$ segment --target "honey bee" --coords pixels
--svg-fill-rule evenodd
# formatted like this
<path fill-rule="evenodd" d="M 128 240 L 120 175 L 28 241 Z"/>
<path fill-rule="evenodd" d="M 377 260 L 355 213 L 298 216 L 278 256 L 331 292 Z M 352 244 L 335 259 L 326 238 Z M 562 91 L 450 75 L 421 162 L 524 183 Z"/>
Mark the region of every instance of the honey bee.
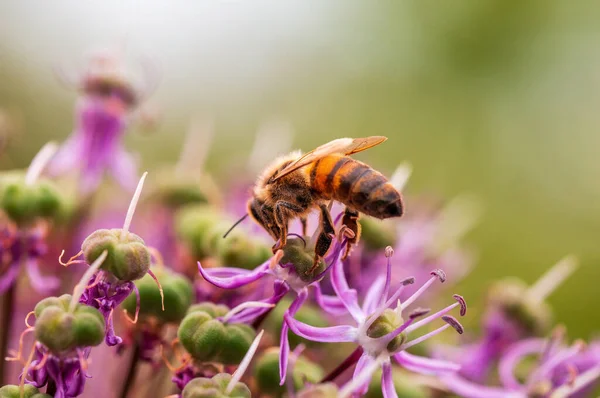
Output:
<path fill-rule="evenodd" d="M 364 138 L 340 138 L 323 145 L 303 155 L 297 151 L 281 157 L 272 162 L 258 178 L 253 190 L 253 195 L 247 204 L 247 213 L 277 241 L 273 247 L 274 252 L 287 244 L 288 225 L 291 220 L 299 218 L 305 231 L 307 215 L 314 209 L 320 209 L 320 230 L 315 247 L 315 264 L 326 254 L 335 235 L 335 228 L 327 205 L 332 199 L 346 205 L 341 224 L 352 230 L 354 236 L 348 238 L 343 257 L 346 258 L 352 246 L 358 242 L 360 235 L 359 213 L 382 219 L 402 216 L 403 212 L 402 196 L 383 175 L 366 164 L 350 157 L 352 154 L 363 151 L 384 142 L 388 138 L 381 136 L 373 136 Z"/>

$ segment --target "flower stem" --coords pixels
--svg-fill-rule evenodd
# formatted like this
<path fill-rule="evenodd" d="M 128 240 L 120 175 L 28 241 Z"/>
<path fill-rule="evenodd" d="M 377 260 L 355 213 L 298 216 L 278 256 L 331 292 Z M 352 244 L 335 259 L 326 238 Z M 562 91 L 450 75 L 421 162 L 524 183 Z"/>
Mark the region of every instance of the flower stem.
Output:
<path fill-rule="evenodd" d="M 363 347 L 359 346 L 339 365 L 324 378 L 321 382 L 322 383 L 330 382 L 334 380 L 346 370 L 358 362 L 363 353 Z"/>
<path fill-rule="evenodd" d="M 121 392 L 119 396 L 122 398 L 126 398 L 130 389 L 134 384 L 138 366 L 139 363 L 140 345 L 136 340 L 133 344 L 133 350 L 132 354 L 130 358 L 129 365 L 126 377 L 122 386 Z"/>
<path fill-rule="evenodd" d="M 0 347 L 0 353 L 2 356 L 0 362 L 0 386 L 6 385 L 4 376 L 6 360 L 4 362 L 5 357 L 9 356 L 7 351 L 11 330 L 11 322 L 16 290 L 16 283 L 13 283 L 5 293 L 2 302 L 2 311 L 0 315 L 0 325 L 2 325 L 2 333 Z"/>

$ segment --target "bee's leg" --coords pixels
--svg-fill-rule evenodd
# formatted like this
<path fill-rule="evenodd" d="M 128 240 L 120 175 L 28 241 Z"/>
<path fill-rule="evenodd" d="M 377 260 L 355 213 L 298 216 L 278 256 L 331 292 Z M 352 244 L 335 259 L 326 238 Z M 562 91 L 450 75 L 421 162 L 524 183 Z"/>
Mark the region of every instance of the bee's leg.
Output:
<path fill-rule="evenodd" d="M 313 267 L 309 271 L 310 274 L 316 269 L 319 262 L 325 255 L 329 249 L 332 241 L 335 236 L 335 230 L 330 213 L 326 205 L 321 204 L 320 207 L 321 212 L 320 217 L 321 231 L 319 234 L 315 247 L 315 255 Z"/>
<path fill-rule="evenodd" d="M 304 209 L 292 203 L 287 202 L 283 201 L 278 201 L 275 205 L 275 220 L 280 230 L 280 235 L 279 244 L 276 244 L 273 248 L 274 251 L 284 247 L 287 243 L 288 227 L 288 221 L 290 217 L 290 213 L 301 213 Z"/>
<path fill-rule="evenodd" d="M 349 228 L 354 234 L 353 238 L 348 238 L 345 250 L 342 259 L 346 259 L 350 252 L 352 245 L 356 244 L 359 240 L 361 231 L 361 227 L 358 221 L 359 217 L 359 212 L 346 207 L 342 221 L 342 224 Z"/>

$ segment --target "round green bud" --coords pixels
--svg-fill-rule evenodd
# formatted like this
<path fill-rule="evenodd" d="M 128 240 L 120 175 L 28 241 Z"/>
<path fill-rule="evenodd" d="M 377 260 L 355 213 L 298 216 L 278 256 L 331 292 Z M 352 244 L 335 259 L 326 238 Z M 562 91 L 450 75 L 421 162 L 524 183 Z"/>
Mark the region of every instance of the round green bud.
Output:
<path fill-rule="evenodd" d="M 414 382 L 414 378 L 396 367 L 392 367 L 392 378 L 395 389 L 399 397 L 416 398 L 427 397 L 429 395 L 424 387 Z M 383 398 L 381 379 L 382 371 L 378 369 L 374 374 L 369 385 L 368 391 L 365 396 L 365 398 Z"/>
<path fill-rule="evenodd" d="M 286 245 L 283 249 L 284 254 L 279 264 L 293 264 L 293 266 L 300 279 L 305 282 L 312 282 L 316 276 L 321 274 L 325 270 L 326 266 L 324 261 L 321 259 L 313 271 L 314 258 L 315 256 L 314 247 L 306 246 L 306 240 L 298 238 L 292 238 L 288 240 Z"/>
<path fill-rule="evenodd" d="M 527 294 L 528 286 L 521 280 L 509 278 L 505 280 L 494 283 L 490 288 L 488 294 L 488 302 L 491 307 L 502 311 L 508 319 L 516 321 L 521 328 L 529 335 L 539 336 L 547 332 L 551 326 L 552 314 L 550 307 L 545 303 L 541 303 L 532 301 Z"/>
<path fill-rule="evenodd" d="M 36 316 L 35 329 L 36 339 L 52 352 L 56 354 L 70 351 L 76 348 L 95 346 L 99 345 L 104 340 L 105 328 L 105 321 L 100 311 L 92 307 L 81 304 L 77 304 L 73 312 L 68 311 L 72 295 L 63 295 L 59 297 L 49 297 L 39 302 L 33 310 Z"/>
<path fill-rule="evenodd" d="M 37 194 L 38 202 L 37 204 L 39 216 L 49 218 L 53 218 L 59 214 L 61 210 L 61 199 L 55 186 L 47 181 L 40 181 L 37 185 L 38 190 Z"/>
<path fill-rule="evenodd" d="M 254 375 L 261 392 L 274 395 L 280 395 L 285 391 L 285 387 L 279 385 L 279 348 L 273 347 L 264 352 L 258 359 L 254 368 Z M 307 382 L 311 384 L 317 384 L 324 376 L 324 371 L 319 365 L 303 357 L 299 357 L 296 361 L 294 366 L 292 375 L 296 391 L 301 390 Z"/>
<path fill-rule="evenodd" d="M 220 373 L 210 378 L 196 378 L 190 381 L 185 387 L 182 392 L 182 398 L 251 398 L 251 390 L 243 383 L 237 382 L 230 393 L 226 393 L 226 391 L 232 376 L 230 374 Z"/>
<path fill-rule="evenodd" d="M 143 239 L 134 233 L 128 232 L 122 237 L 125 232 L 121 229 L 101 229 L 95 231 L 85 239 L 82 245 L 82 249 L 85 260 L 89 264 L 93 263 L 106 249 L 107 256 L 100 268 L 111 273 L 118 279 L 124 281 L 130 281 L 141 279 L 148 271 L 150 267 L 151 255 Z"/>
<path fill-rule="evenodd" d="M 208 202 L 208 196 L 199 188 L 203 185 L 192 176 L 172 170 L 167 170 L 158 174 L 155 180 L 155 187 L 150 197 L 161 202 L 168 207 L 173 208 L 178 208 L 185 205 L 192 204 L 203 204 Z"/>
<path fill-rule="evenodd" d="M 211 302 L 204 302 L 196 304 L 189 307 L 187 314 L 191 314 L 197 312 L 204 312 L 208 314 L 213 318 L 221 317 L 227 314 L 230 309 L 226 305 L 222 304 L 218 304 Z"/>
<path fill-rule="evenodd" d="M 20 386 L 16 385 L 6 385 L 0 388 L 0 398 L 51 398 L 51 396 L 44 393 L 40 393 L 38 389 L 33 386 L 28 384 L 24 384 L 23 389 L 23 396 L 21 396 L 21 391 Z"/>
<path fill-rule="evenodd" d="M 310 303 L 304 303 L 294 316 L 294 318 L 304 323 L 317 327 L 326 327 L 330 325 L 327 320 L 323 315 L 319 308 Z M 268 330 L 273 334 L 279 336 L 281 332 L 282 320 L 285 312 L 290 306 L 292 301 L 289 299 L 284 297 L 276 307 L 271 312 L 264 322 L 266 329 Z M 289 333 L 289 339 L 291 346 L 295 346 L 301 343 L 309 347 L 317 345 L 320 343 L 307 340 L 293 333 Z"/>
<path fill-rule="evenodd" d="M 297 393 L 297 398 L 338 398 L 338 387 L 333 383 L 326 383 L 324 384 L 319 384 L 313 385 Z"/>
<path fill-rule="evenodd" d="M 220 321 L 207 312 L 193 308 L 185 317 L 182 321 L 178 330 L 178 337 L 182 345 L 192 356 L 195 359 L 202 362 L 217 362 L 225 364 L 238 364 L 244 357 L 256 335 L 255 331 L 249 326 L 245 324 L 225 324 Z"/>
<path fill-rule="evenodd" d="M 228 235 L 226 239 L 222 238 L 223 234 L 230 228 L 231 223 L 224 229 L 220 229 L 210 232 L 215 232 L 216 242 L 215 240 L 214 245 L 219 262 L 224 266 L 248 269 L 253 269 L 267 260 L 272 256 L 271 248 L 262 241 L 255 239 L 241 231 L 234 231 Z"/>
<path fill-rule="evenodd" d="M 142 318 L 147 317 L 154 317 L 164 323 L 179 322 L 185 315 L 194 297 L 194 292 L 192 284 L 185 276 L 178 274 L 166 267 L 154 267 L 153 272 L 163 288 L 164 300 L 164 312 L 162 309 L 162 301 L 160 292 L 153 278 L 148 273 L 141 279 L 135 282 L 140 294 L 140 304 L 139 313 Z M 134 314 L 136 310 L 137 299 L 134 291 L 122 303 L 123 308 L 130 314 Z"/>
<path fill-rule="evenodd" d="M 402 325 L 404 321 L 394 309 L 386 309 L 381 316 L 378 317 L 369 328 L 366 333 L 368 337 L 375 338 L 382 337 L 390 333 Z M 390 341 L 387 346 L 388 352 L 393 353 L 399 349 L 402 344 L 406 341 L 406 334 L 401 333 Z"/>
<path fill-rule="evenodd" d="M 368 216 L 364 216 L 359 219 L 359 223 L 361 227 L 361 242 L 364 244 L 365 248 L 371 251 L 376 251 L 383 250 L 388 246 L 394 246 L 397 238 L 397 234 L 393 224 L 384 220 L 379 220 Z"/>
<path fill-rule="evenodd" d="M 57 189 L 50 181 L 44 180 L 38 180 L 32 185 L 26 185 L 23 174 L 19 172 L 4 174 L 0 180 L 0 205 L 9 218 L 19 225 L 24 225 L 32 222 L 39 218 L 55 218 L 60 212 L 62 201 Z"/>
<path fill-rule="evenodd" d="M 175 220 L 175 228 L 180 239 L 186 243 L 193 257 L 200 259 L 213 255 L 214 250 L 209 243 L 211 236 L 209 232 L 215 224 L 219 223 L 221 219 L 219 212 L 210 206 L 201 205 L 195 206 L 188 206 L 178 211 Z"/>

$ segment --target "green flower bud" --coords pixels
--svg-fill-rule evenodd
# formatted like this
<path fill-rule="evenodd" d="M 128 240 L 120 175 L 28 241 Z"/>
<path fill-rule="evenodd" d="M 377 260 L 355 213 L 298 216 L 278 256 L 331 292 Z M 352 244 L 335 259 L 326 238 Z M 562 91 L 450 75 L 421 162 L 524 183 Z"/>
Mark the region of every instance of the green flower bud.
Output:
<path fill-rule="evenodd" d="M 214 234 L 212 243 L 216 251 L 216 254 L 221 264 L 225 266 L 249 269 L 253 269 L 267 260 L 272 256 L 271 248 L 260 240 L 251 238 L 250 236 L 241 231 L 234 231 L 228 235 L 226 239 L 222 238 L 223 234 L 232 226 L 229 222 L 228 225 L 220 224 L 210 231 Z"/>
<path fill-rule="evenodd" d="M 392 376 L 395 389 L 399 397 L 408 398 L 416 398 L 427 397 L 429 395 L 424 387 L 415 383 L 413 378 L 410 375 L 396 367 L 392 367 Z M 383 395 L 381 385 L 381 379 L 382 371 L 378 369 L 374 374 L 369 385 L 368 393 L 366 393 L 365 398 L 383 398 Z"/>
<path fill-rule="evenodd" d="M 168 207 L 173 208 L 178 208 L 185 205 L 192 204 L 203 204 L 208 202 L 208 196 L 199 188 L 204 185 L 191 176 L 172 170 L 168 170 L 158 174 L 155 180 L 155 188 L 150 196 L 155 200 L 159 201 Z"/>
<path fill-rule="evenodd" d="M 397 234 L 393 223 L 388 222 L 370 217 L 364 216 L 359 219 L 359 221 L 361 228 L 361 241 L 368 250 L 375 251 L 383 250 L 388 246 L 394 246 L 397 238 Z"/>
<path fill-rule="evenodd" d="M 264 352 L 257 361 L 254 370 L 254 375 L 259 387 L 260 391 L 269 394 L 280 396 L 285 392 L 285 387 L 279 385 L 279 348 L 273 347 Z M 303 357 L 299 357 L 296 361 L 294 366 L 292 375 L 296 391 L 301 390 L 307 382 L 311 384 L 317 384 L 324 376 L 324 371 L 319 365 Z"/>
<path fill-rule="evenodd" d="M 491 286 L 488 295 L 488 299 L 489 305 L 503 312 L 507 318 L 516 321 L 523 330 L 529 335 L 539 336 L 545 334 L 551 326 L 552 315 L 550 307 L 546 303 L 532 302 L 527 294 L 528 287 L 523 281 L 516 279 L 507 279 L 495 283 Z"/>
<path fill-rule="evenodd" d="M 322 260 L 318 263 L 316 268 L 312 272 L 310 271 L 313 267 L 315 253 L 314 251 L 314 247 L 305 246 L 305 240 L 298 238 L 288 239 L 286 246 L 283 249 L 284 254 L 279 264 L 292 264 L 300 279 L 305 282 L 312 282 L 316 276 L 320 274 L 325 270 L 326 266 L 325 262 Z"/>
<path fill-rule="evenodd" d="M 399 327 L 405 322 L 394 309 L 386 309 L 381 316 L 378 317 L 369 328 L 366 334 L 372 338 L 377 338 L 385 336 Z M 406 341 L 406 337 L 405 333 L 401 333 L 389 342 L 387 346 L 388 352 L 393 353 L 399 349 L 402 344 Z"/>
<path fill-rule="evenodd" d="M 338 390 L 337 386 L 333 383 L 326 383 L 324 384 L 319 384 L 311 386 L 301 391 L 297 394 L 297 398 L 338 398 Z"/>
<path fill-rule="evenodd" d="M 237 364 L 242 360 L 256 335 L 255 330 L 245 324 L 225 324 L 210 314 L 193 306 L 181 323 L 178 332 L 178 338 L 185 349 L 197 360 L 203 362 L 217 362 L 225 364 Z M 212 311 L 219 311 L 218 307 L 213 307 Z"/>
<path fill-rule="evenodd" d="M 226 393 L 227 387 L 232 378 L 231 374 L 221 373 L 209 378 L 196 378 L 190 381 L 185 387 L 182 392 L 182 398 L 251 398 L 251 390 L 243 383 L 237 382 L 230 393 Z"/>
<path fill-rule="evenodd" d="M 160 292 L 153 278 L 148 273 L 141 279 L 135 282 L 140 294 L 140 304 L 139 313 L 141 317 L 155 317 L 162 323 L 178 322 L 184 317 L 194 297 L 194 292 L 192 284 L 187 278 L 174 272 L 170 269 L 166 267 L 154 267 L 153 272 L 163 288 L 164 300 L 164 312 L 162 309 L 162 301 Z M 122 304 L 123 308 L 130 314 L 134 314 L 136 310 L 136 295 L 133 291 Z"/>
<path fill-rule="evenodd" d="M 326 327 L 330 325 L 327 320 L 323 315 L 319 308 L 309 303 L 305 303 L 300 308 L 294 317 L 297 320 L 316 327 Z M 281 332 L 282 322 L 284 312 L 290 307 L 292 300 L 284 297 L 276 307 L 271 312 L 264 322 L 266 328 L 273 334 L 279 336 Z M 320 344 L 315 342 L 305 339 L 293 333 L 289 333 L 289 340 L 292 347 L 302 343 L 308 346 L 314 346 Z"/>
<path fill-rule="evenodd" d="M 36 317 L 35 328 L 36 339 L 52 352 L 56 354 L 70 351 L 76 348 L 84 347 L 97 346 L 104 340 L 105 328 L 104 318 L 98 309 L 78 303 L 72 313 L 68 311 L 72 296 L 66 294 L 59 297 L 51 297 L 44 299 L 37 304 L 34 311 Z"/>
<path fill-rule="evenodd" d="M 124 281 L 131 281 L 140 279 L 149 271 L 151 255 L 142 238 L 135 234 L 130 232 L 122 239 L 123 229 L 101 229 L 94 232 L 85 239 L 82 245 L 82 249 L 85 259 L 88 264 L 93 263 L 105 249 L 108 253 L 107 257 L 100 268 L 111 273 L 118 279 Z"/>
<path fill-rule="evenodd" d="M 0 182 L 1 187 L 0 192 L 1 196 L 0 205 L 9 218 L 19 225 L 24 225 L 32 222 L 41 217 L 46 218 L 54 218 L 59 213 L 61 206 L 61 198 L 56 188 L 48 181 L 38 181 L 32 185 L 27 185 L 24 180 L 23 176 L 18 174 L 11 174 L 2 178 Z"/>
<path fill-rule="evenodd" d="M 212 227 L 220 221 L 220 216 L 218 211 L 211 207 L 202 205 L 196 206 L 189 206 L 177 212 L 175 223 L 175 228 L 180 239 L 186 243 L 193 257 L 200 259 L 213 255 L 213 250 L 209 243 L 211 236 L 209 232 Z"/>
<path fill-rule="evenodd" d="M 197 312 L 201 312 L 199 311 L 205 312 L 211 316 L 211 318 L 215 318 L 224 316 L 228 313 L 230 309 L 226 305 L 222 304 L 218 304 L 210 302 L 204 302 L 202 303 L 195 304 L 189 307 L 187 314 L 191 314 Z"/>
<path fill-rule="evenodd" d="M 31 385 L 25 384 L 23 387 L 24 394 L 21 396 L 20 386 L 14 385 L 6 385 L 0 388 L 0 398 L 51 398 L 49 394 L 40 393 L 38 389 Z"/>

